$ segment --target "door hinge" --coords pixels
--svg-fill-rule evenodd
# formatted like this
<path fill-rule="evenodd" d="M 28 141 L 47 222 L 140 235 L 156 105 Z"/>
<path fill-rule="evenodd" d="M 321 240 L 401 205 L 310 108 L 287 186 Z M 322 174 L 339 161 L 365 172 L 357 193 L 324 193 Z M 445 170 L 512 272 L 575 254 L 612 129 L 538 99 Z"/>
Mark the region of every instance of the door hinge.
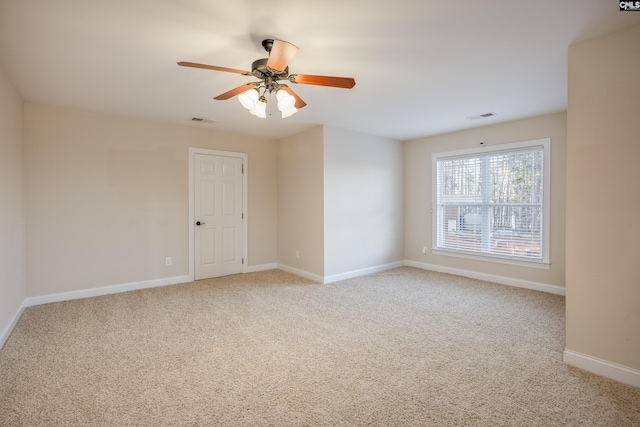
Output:
<path fill-rule="evenodd" d="M 244 213 L 241 214 L 241 219 L 244 219 Z"/>
<path fill-rule="evenodd" d="M 241 173 L 244 174 L 244 164 L 242 164 Z"/>
<path fill-rule="evenodd" d="M 242 264 L 244 264 L 244 258 L 242 258 Z"/>

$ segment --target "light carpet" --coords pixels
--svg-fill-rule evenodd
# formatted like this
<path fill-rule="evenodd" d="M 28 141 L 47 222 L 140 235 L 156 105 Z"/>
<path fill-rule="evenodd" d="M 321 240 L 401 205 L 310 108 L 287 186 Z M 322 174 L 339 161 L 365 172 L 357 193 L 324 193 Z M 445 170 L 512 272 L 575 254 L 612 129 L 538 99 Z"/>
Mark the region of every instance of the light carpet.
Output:
<path fill-rule="evenodd" d="M 238 425 L 425 426 L 640 426 L 640 390 L 562 364 L 564 345 L 564 297 L 406 267 L 323 286 L 288 273 L 274 270 L 32 307 L 26 309 L 0 354 L 0 426 L 234 426 Z"/>

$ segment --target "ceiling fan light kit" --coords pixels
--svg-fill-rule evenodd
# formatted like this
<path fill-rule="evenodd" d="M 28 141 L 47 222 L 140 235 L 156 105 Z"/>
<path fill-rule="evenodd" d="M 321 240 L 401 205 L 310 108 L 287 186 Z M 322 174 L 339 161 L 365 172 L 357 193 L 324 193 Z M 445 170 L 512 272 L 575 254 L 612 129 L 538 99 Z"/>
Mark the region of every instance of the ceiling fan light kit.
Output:
<path fill-rule="evenodd" d="M 251 89 L 238 95 L 238 99 L 242 106 L 249 111 L 254 108 L 260 96 L 258 90 L 254 89 Z"/>
<path fill-rule="evenodd" d="M 288 42 L 280 40 L 266 39 L 261 44 L 269 54 L 269 58 L 259 59 L 252 63 L 252 72 L 229 68 L 189 62 L 178 62 L 178 65 L 183 66 L 235 73 L 258 78 L 260 81 L 245 84 L 215 97 L 216 100 L 225 100 L 237 95 L 241 105 L 254 115 L 261 118 L 266 118 L 266 110 L 267 100 L 265 95 L 275 93 L 278 107 L 282 114 L 282 118 L 290 117 L 307 104 L 289 87 L 279 82 L 286 80 L 292 83 L 333 87 L 350 89 L 355 86 L 355 79 L 346 77 L 320 76 L 296 74 L 289 74 L 288 64 L 295 56 L 300 48 Z"/>
<path fill-rule="evenodd" d="M 266 118 L 266 104 L 267 106 L 266 100 L 264 96 L 260 96 L 258 100 L 253 107 L 249 111 L 251 114 L 256 116 L 257 117 L 262 118 Z"/>
<path fill-rule="evenodd" d="M 282 118 L 286 118 L 291 116 L 299 110 L 295 106 L 296 100 L 293 96 L 289 94 L 283 89 L 279 89 L 276 93 L 277 105 L 282 114 Z"/>

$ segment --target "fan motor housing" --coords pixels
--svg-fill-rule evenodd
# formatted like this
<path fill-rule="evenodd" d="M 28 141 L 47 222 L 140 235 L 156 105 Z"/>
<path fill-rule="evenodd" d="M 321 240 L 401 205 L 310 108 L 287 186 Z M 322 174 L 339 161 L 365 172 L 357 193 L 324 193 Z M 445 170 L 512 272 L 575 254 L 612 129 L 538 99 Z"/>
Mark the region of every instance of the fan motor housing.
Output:
<path fill-rule="evenodd" d="M 288 78 L 288 72 L 289 68 L 287 66 L 284 71 L 280 72 L 279 71 L 270 69 L 267 65 L 268 61 L 268 58 L 265 58 L 256 60 L 252 64 L 252 74 L 259 79 L 263 79 L 267 77 L 271 77 L 275 80 L 284 80 Z"/>

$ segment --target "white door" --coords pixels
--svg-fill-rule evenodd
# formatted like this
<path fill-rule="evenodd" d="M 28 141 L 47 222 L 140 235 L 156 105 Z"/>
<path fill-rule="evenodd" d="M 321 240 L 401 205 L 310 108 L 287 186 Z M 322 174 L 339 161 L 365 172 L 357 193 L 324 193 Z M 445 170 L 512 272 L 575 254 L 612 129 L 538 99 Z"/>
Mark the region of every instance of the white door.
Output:
<path fill-rule="evenodd" d="M 194 244 L 195 280 L 241 273 L 243 269 L 243 200 L 242 189 L 243 159 L 236 157 L 230 157 L 201 154 L 195 154 L 194 163 L 194 217 L 195 221 L 194 232 Z"/>

